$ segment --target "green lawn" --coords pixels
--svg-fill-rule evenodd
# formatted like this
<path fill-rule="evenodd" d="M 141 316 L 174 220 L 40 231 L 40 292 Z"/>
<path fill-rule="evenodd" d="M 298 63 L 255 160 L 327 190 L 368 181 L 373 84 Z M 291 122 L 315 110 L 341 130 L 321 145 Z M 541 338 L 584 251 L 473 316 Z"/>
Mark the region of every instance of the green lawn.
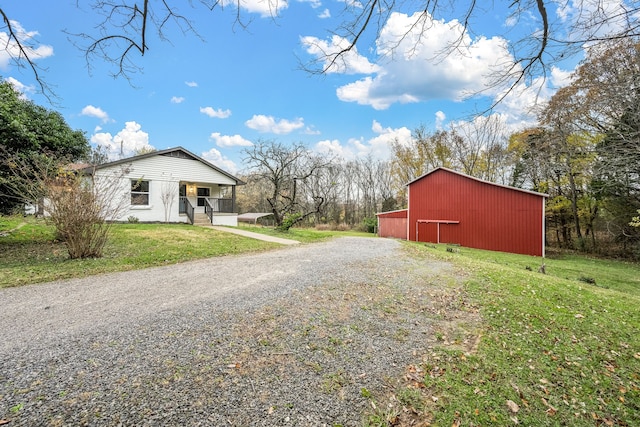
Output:
<path fill-rule="evenodd" d="M 480 311 L 482 322 L 478 348 L 472 351 L 461 351 L 455 344 L 439 346 L 419 364 L 425 381 L 418 386 L 425 406 L 421 415 L 435 425 L 452 426 L 520 425 L 531 426 L 640 426 L 640 268 L 637 264 L 572 256 L 545 260 L 547 274 L 539 274 L 540 258 L 459 248 L 459 252 L 450 253 L 442 246 L 407 243 L 407 250 L 414 256 L 451 261 L 470 274 L 464 286 L 467 311 Z M 583 282 L 585 276 L 594 280 L 596 285 Z M 369 419 L 378 420 L 378 415 L 372 414 Z"/>
<path fill-rule="evenodd" d="M 271 249 L 281 245 L 246 238 L 205 228 L 174 224 L 115 224 L 112 229 L 112 235 L 104 249 L 104 257 L 97 259 L 69 260 L 64 244 L 56 241 L 54 229 L 41 220 L 18 217 L 0 217 L 0 287 L 5 287 L 77 277 L 109 272 L 123 271 L 176 263 L 195 259 Z"/>
<path fill-rule="evenodd" d="M 416 363 L 408 368 L 422 380 L 403 378 L 405 386 L 395 390 L 395 407 L 387 402 L 379 403 L 366 417 L 365 426 L 393 426 L 400 412 L 411 413 L 416 421 L 445 426 L 523 425 L 528 426 L 640 426 L 640 265 L 631 263 L 569 255 L 543 259 L 534 257 L 461 248 L 449 253 L 444 245 L 428 245 L 408 242 L 404 244 L 407 256 L 452 262 L 461 273 L 463 282 L 447 303 L 482 319 L 465 330 L 478 330 L 478 339 L 472 347 L 448 336 L 425 353 L 416 352 Z M 202 228 L 183 225 L 115 224 L 104 258 L 68 261 L 64 245 L 56 241 L 53 230 L 40 220 L 0 217 L 0 287 L 175 263 L 192 259 L 270 249 L 278 245 Z M 309 242 L 340 235 L 372 236 L 368 234 L 295 229 L 285 234 L 266 228 L 243 227 L 249 230 Z M 463 315 L 450 326 L 465 328 Z M 546 274 L 537 271 L 544 261 Z M 382 396 L 371 396 L 372 404 Z"/>
<path fill-rule="evenodd" d="M 377 237 L 374 234 L 356 231 L 344 231 L 322 230 L 318 230 L 310 228 L 299 228 L 295 227 L 285 232 L 280 231 L 272 227 L 253 226 L 253 225 L 240 224 L 238 228 L 249 231 L 284 238 L 296 240 L 305 243 L 310 243 L 338 236 L 374 237 Z"/>

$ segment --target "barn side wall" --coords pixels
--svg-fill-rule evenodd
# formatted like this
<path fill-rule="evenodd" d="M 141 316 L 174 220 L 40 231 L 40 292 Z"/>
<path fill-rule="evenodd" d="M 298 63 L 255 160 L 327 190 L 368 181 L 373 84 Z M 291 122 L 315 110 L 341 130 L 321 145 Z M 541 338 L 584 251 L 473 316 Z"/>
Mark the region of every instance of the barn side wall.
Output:
<path fill-rule="evenodd" d="M 397 238 L 405 240 L 407 239 L 407 218 L 384 218 L 379 221 L 379 225 L 378 234 L 381 237 L 386 237 Z"/>
<path fill-rule="evenodd" d="M 385 237 L 396 238 L 406 240 L 407 238 L 407 213 L 406 209 L 401 211 L 397 211 L 378 214 L 378 235 L 381 237 Z"/>
<path fill-rule="evenodd" d="M 440 243 L 450 243 L 475 248 L 540 256 L 544 255 L 543 232 L 543 197 L 541 196 L 479 181 L 445 170 L 437 170 L 409 185 L 409 201 L 408 226 L 409 240 L 416 241 L 416 224 L 420 227 L 418 233 L 420 241 L 433 241 L 435 224 L 418 224 L 418 220 L 440 220 L 459 221 L 459 224 L 441 224 L 439 233 Z"/>

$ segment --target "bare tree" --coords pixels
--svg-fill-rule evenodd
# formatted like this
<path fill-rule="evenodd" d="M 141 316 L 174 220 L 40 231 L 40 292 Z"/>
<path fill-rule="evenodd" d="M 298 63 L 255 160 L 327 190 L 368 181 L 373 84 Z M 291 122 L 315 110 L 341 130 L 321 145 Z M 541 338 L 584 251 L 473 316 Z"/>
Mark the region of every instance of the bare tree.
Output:
<path fill-rule="evenodd" d="M 311 153 L 303 144 L 296 144 L 289 146 L 273 141 L 260 141 L 253 146 L 245 150 L 245 161 L 254 178 L 268 182 L 272 191 L 267 199 L 277 227 L 285 230 L 312 215 L 320 211 L 326 199 L 320 194 L 306 192 L 302 189 L 314 189 L 307 184 L 311 178 L 329 165 L 331 161 Z"/>
<path fill-rule="evenodd" d="M 171 180 L 171 174 L 168 180 L 163 182 L 162 184 L 160 197 L 164 208 L 164 214 L 165 222 L 169 222 L 173 205 L 176 201 L 179 190 L 177 183 Z"/>
<path fill-rule="evenodd" d="M 6 14 L 4 10 L 0 7 L 0 15 L 2 18 L 2 25 L 0 29 L 6 30 L 7 36 L 4 46 L 0 47 L 7 53 L 13 65 L 20 67 L 28 67 L 32 72 L 36 81 L 40 87 L 40 91 L 51 101 L 53 93 L 51 88 L 42 77 L 42 70 L 35 62 L 37 55 L 29 41 L 29 37 L 22 32 L 15 21 L 11 20 Z"/>
<path fill-rule="evenodd" d="M 450 139 L 456 162 L 466 174 L 494 182 L 504 182 L 508 180 L 504 175 L 508 172 L 503 169 L 506 153 L 507 130 L 503 120 L 497 115 L 475 117 L 472 121 L 452 124 L 452 135 Z"/>

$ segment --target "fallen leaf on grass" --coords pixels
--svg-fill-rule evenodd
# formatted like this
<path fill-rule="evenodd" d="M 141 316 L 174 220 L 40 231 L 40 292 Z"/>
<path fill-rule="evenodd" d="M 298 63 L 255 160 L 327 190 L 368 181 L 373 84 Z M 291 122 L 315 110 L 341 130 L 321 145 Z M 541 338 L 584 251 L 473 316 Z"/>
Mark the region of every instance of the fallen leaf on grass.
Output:
<path fill-rule="evenodd" d="M 422 369 L 413 365 L 411 365 L 407 368 L 407 372 L 405 376 L 405 379 L 409 381 L 414 381 L 419 383 L 423 383 L 424 379 L 424 373 Z"/>
<path fill-rule="evenodd" d="M 546 399 L 542 398 L 542 401 L 544 405 L 548 408 L 546 412 L 548 416 L 549 415 L 552 416 L 556 414 L 557 410 L 557 408 L 556 408 L 550 404 L 548 402 Z"/>
<path fill-rule="evenodd" d="M 510 411 L 515 414 L 516 412 L 517 414 L 520 408 L 514 401 L 511 400 L 507 400 L 506 403 Z"/>

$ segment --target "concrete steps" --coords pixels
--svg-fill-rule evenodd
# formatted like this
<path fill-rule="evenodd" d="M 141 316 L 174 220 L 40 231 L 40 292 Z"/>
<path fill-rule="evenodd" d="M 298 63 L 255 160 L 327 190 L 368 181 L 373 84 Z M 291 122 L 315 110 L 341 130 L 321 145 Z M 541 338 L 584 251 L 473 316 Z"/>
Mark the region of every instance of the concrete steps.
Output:
<path fill-rule="evenodd" d="M 207 214 L 203 213 L 195 213 L 194 218 L 194 223 L 193 225 L 205 226 L 209 226 L 212 224 L 211 223 Z"/>

